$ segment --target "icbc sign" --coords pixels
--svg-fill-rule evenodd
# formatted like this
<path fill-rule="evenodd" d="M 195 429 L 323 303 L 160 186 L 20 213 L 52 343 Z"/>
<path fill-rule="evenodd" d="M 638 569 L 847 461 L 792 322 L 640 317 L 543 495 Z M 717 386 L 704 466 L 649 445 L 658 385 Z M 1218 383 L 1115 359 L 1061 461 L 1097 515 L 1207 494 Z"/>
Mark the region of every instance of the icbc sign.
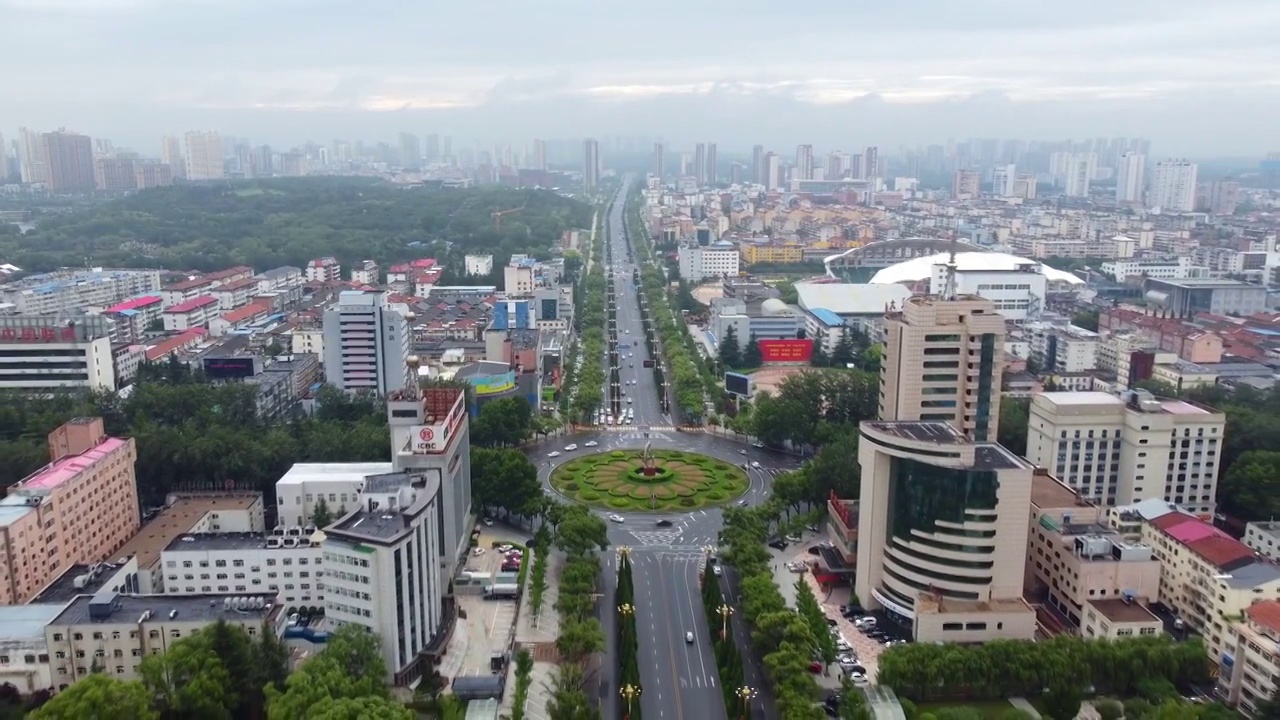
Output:
<path fill-rule="evenodd" d="M 412 453 L 417 454 L 431 454 L 441 452 L 448 441 L 447 425 L 433 425 L 431 426 L 418 426 L 413 429 L 412 442 Z"/>
<path fill-rule="evenodd" d="M 419 432 L 419 436 L 422 442 L 427 443 L 431 443 L 434 439 L 434 432 L 430 427 L 424 428 Z"/>
<path fill-rule="evenodd" d="M 75 328 L 71 327 L 56 328 L 50 327 L 25 327 L 21 328 L 0 328 L 0 341 L 7 342 L 75 342 L 77 338 Z"/>

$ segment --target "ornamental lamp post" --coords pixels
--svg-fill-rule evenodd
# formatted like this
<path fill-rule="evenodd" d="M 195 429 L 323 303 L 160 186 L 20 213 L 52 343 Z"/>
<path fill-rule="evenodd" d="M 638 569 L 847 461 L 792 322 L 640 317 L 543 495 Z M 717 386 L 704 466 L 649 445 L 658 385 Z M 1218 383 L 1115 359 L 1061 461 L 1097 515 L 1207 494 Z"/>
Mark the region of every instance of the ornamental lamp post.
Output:
<path fill-rule="evenodd" d="M 620 695 L 626 704 L 626 713 L 623 720 L 629 720 L 634 701 L 642 694 L 641 688 L 637 685 L 628 683 L 620 687 L 619 691 Z"/>
<path fill-rule="evenodd" d="M 722 632 L 721 639 L 724 640 L 727 636 L 727 625 L 730 617 L 734 612 L 734 608 L 725 604 L 723 604 L 715 610 L 722 616 Z"/>
<path fill-rule="evenodd" d="M 740 720 L 745 720 L 749 712 L 749 702 L 757 696 L 757 690 L 747 686 L 742 686 L 735 691 L 735 693 L 741 701 L 740 710 Z"/>

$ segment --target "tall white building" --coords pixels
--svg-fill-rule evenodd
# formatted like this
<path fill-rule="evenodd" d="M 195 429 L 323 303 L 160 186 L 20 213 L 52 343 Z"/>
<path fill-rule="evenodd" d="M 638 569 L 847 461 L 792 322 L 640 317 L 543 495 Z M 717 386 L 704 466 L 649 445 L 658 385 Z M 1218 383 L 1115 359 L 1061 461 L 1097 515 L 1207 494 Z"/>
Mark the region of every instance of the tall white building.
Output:
<path fill-rule="evenodd" d="M 166 135 L 161 138 L 161 162 L 170 166 L 172 177 L 177 178 L 186 178 L 187 168 L 180 139 L 175 136 Z"/>
<path fill-rule="evenodd" d="M 404 388 L 411 382 L 406 363 L 409 356 L 410 338 L 407 306 L 389 304 L 385 291 L 368 292 L 351 290 L 340 293 L 338 302 L 324 313 L 324 359 L 326 382 L 347 392 L 371 392 L 382 395 Z"/>
<path fill-rule="evenodd" d="M 1050 472 L 1081 495 L 1100 505 L 1127 505 L 1148 499 L 1162 499 L 1201 515 L 1213 515 L 1226 415 L 1209 408 L 1181 400 L 1158 399 L 1143 391 L 1129 391 L 1120 396 L 1099 392 L 1051 392 L 1034 395 L 1031 405 L 1026 459 Z"/>
<path fill-rule="evenodd" d="M 765 155 L 765 185 L 767 190 L 777 190 L 781 185 L 782 176 L 781 159 L 777 154 L 771 152 Z"/>
<path fill-rule="evenodd" d="M 1166 160 L 1155 164 L 1152 175 L 1148 206 L 1167 212 L 1194 212 L 1198 165 L 1184 160 Z"/>
<path fill-rule="evenodd" d="M 680 247 L 679 252 L 679 270 L 681 278 L 695 282 L 700 282 L 705 279 L 726 276 L 737 276 L 740 268 L 740 254 L 736 246 L 730 243 L 718 244 L 705 247 Z"/>
<path fill-rule="evenodd" d="M 21 181 L 28 184 L 41 183 L 48 183 L 50 179 L 49 167 L 46 149 L 41 133 L 24 127 L 19 129 L 18 150 Z"/>
<path fill-rule="evenodd" d="M 598 186 L 602 173 L 602 167 L 598 141 L 590 138 L 583 141 L 584 150 L 583 181 L 584 189 L 589 192 L 594 191 Z"/>
<path fill-rule="evenodd" d="M 814 162 L 813 149 L 812 145 L 806 144 L 797 146 L 795 165 L 793 173 L 793 179 L 807 180 L 813 178 L 814 170 Z"/>
<path fill-rule="evenodd" d="M 1126 204 L 1141 203 L 1145 186 L 1145 156 L 1134 152 L 1125 152 L 1117 159 L 1116 178 L 1116 204 Z"/>
<path fill-rule="evenodd" d="M 1015 182 L 1017 179 L 1016 166 L 1011 164 L 996 167 L 993 173 L 992 186 L 993 194 L 1003 197 L 1011 197 L 1015 196 Z"/>
<path fill-rule="evenodd" d="M 469 255 L 465 256 L 464 260 L 465 274 L 472 276 L 487 276 L 493 271 L 493 255 Z"/>
<path fill-rule="evenodd" d="M 1094 171 L 1094 154 L 1077 154 L 1072 156 L 1066 165 L 1066 172 L 1063 186 L 1065 195 L 1069 197 L 1088 197 L 1090 190 L 1090 185 Z"/>
<path fill-rule="evenodd" d="M 186 158 L 187 178 L 194 181 L 221 179 L 225 177 L 223 148 L 222 141 L 218 133 L 201 131 L 188 131 L 185 136 L 187 153 Z"/>

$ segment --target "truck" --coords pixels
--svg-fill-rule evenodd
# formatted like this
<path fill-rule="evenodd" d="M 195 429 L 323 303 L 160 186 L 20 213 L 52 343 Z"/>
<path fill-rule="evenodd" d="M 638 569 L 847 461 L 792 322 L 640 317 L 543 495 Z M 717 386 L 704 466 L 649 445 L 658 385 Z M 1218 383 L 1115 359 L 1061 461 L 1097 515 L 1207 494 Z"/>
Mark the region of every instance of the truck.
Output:
<path fill-rule="evenodd" d="M 487 588 L 485 594 L 485 598 L 490 600 L 513 599 L 519 594 L 519 588 L 518 584 L 512 583 L 496 583 Z"/>

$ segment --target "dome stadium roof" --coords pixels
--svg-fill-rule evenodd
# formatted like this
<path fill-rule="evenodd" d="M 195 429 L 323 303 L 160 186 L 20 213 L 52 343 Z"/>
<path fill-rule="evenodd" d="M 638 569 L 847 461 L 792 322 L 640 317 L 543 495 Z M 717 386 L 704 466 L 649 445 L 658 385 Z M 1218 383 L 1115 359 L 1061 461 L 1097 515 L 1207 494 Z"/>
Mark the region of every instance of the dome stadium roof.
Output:
<path fill-rule="evenodd" d="M 1037 261 L 1003 253 L 991 252 L 962 252 L 955 255 L 957 269 L 961 271 L 987 271 L 1014 270 L 1023 265 L 1036 264 L 1049 282 L 1063 282 L 1075 285 L 1083 285 L 1084 281 L 1070 273 L 1052 268 Z M 915 258 L 881 269 L 869 281 L 875 284 L 887 284 L 922 281 L 931 277 L 933 265 L 948 263 L 949 256 L 946 252 L 933 255 Z"/>

